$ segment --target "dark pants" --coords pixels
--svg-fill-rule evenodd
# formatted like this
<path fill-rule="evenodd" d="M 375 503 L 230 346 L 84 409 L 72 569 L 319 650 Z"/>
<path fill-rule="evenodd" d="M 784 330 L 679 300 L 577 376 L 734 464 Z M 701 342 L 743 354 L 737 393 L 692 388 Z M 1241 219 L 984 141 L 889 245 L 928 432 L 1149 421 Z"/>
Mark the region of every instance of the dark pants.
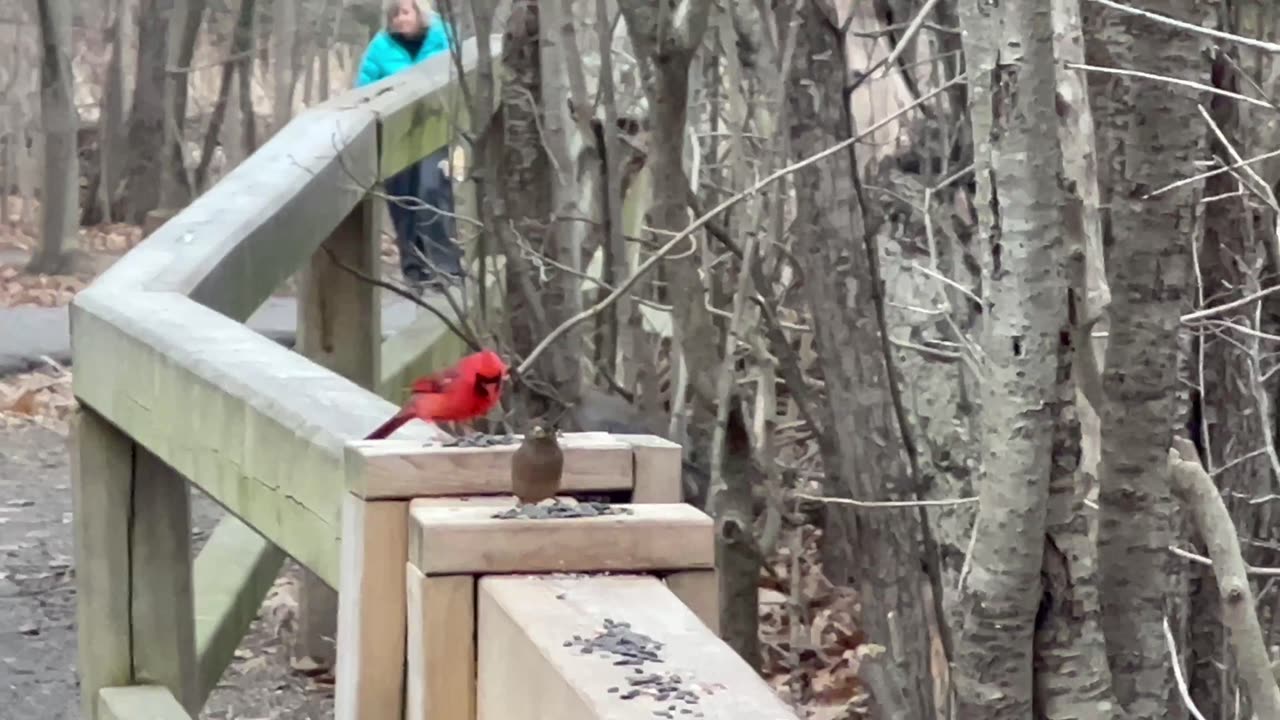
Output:
<path fill-rule="evenodd" d="M 414 199 L 450 214 L 454 209 L 451 181 L 439 167 L 440 161 L 448 158 L 450 150 L 446 147 L 410 166 L 385 181 L 385 189 L 390 196 L 389 207 L 399 250 L 402 273 L 408 282 L 430 281 L 443 275 L 461 276 L 463 252 L 454 239 L 455 219 L 429 208 L 414 209 Z M 410 206 L 406 207 L 393 198 L 408 197 Z"/>

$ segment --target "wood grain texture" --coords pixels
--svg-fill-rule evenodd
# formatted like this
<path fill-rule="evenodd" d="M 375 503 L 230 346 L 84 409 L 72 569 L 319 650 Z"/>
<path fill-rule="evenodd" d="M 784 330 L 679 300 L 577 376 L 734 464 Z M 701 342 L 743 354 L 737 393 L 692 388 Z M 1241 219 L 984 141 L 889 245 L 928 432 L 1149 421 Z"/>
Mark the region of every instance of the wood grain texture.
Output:
<path fill-rule="evenodd" d="M 719 636 L 719 614 L 718 595 L 719 591 L 717 573 L 716 569 L 675 572 L 667 575 L 662 579 L 667 587 L 699 617 L 713 633 Z"/>
<path fill-rule="evenodd" d="M 338 627 L 334 709 L 336 720 L 400 720 L 403 707 L 406 629 L 406 580 L 408 503 L 400 501 L 368 502 L 346 493 L 343 506 L 341 582 L 339 588 Z"/>
<path fill-rule="evenodd" d="M 101 720 L 190 720 L 191 717 L 168 689 L 163 686 L 149 685 L 111 687 L 101 689 L 96 696 L 95 710 Z"/>
<path fill-rule="evenodd" d="M 378 288 L 339 266 L 343 264 L 369 276 L 380 274 L 378 220 L 380 213 L 371 196 L 356 205 L 315 253 L 302 273 L 297 308 L 297 352 L 368 390 L 375 389 L 380 368 L 381 308 Z M 293 658 L 313 661 L 321 667 L 331 667 L 334 659 L 338 600 L 336 590 L 311 571 L 304 570 L 299 588 L 298 623 L 292 646 Z"/>
<path fill-rule="evenodd" d="M 130 572 L 128 523 L 131 510 L 133 444 L 127 436 L 93 411 L 82 409 L 74 417 L 71 430 L 72 484 L 78 661 L 82 716 L 87 720 L 99 719 L 98 692 L 101 688 L 128 684 L 132 681 L 131 626 L 129 595 Z"/>
<path fill-rule="evenodd" d="M 406 566 L 408 622 L 406 689 L 406 720 L 473 720 L 475 716 L 476 641 L 475 602 L 476 577 L 468 575 L 426 577 L 410 564 Z"/>
<path fill-rule="evenodd" d="M 560 518 L 539 520 L 494 518 L 496 507 L 440 504 L 414 506 L 410 513 L 410 561 L 425 574 L 478 574 L 524 572 L 575 572 L 696 569 L 714 567 L 712 519 L 692 506 L 681 504 L 620 505 L 633 513 L 589 518 Z"/>
<path fill-rule="evenodd" d="M 191 531 L 190 489 L 185 479 L 145 449 L 136 448 L 134 463 L 134 503 L 131 530 L 131 611 L 134 682 L 164 685 L 190 714 L 197 715 L 203 702 L 198 687 L 198 666 L 195 643 Z"/>
<path fill-rule="evenodd" d="M 346 441 L 363 435 L 396 411 L 396 407 L 357 385 L 221 315 L 179 295 L 155 293 L 92 294 L 84 290 L 71 308 L 73 345 L 91 354 L 78 363 L 72 384 L 78 400 L 104 416 L 332 586 L 338 585 L 338 533 L 344 483 L 343 450 Z"/>
<path fill-rule="evenodd" d="M 651 670 L 678 674 L 686 687 L 698 688 L 699 702 L 691 708 L 709 718 L 744 720 L 791 720 L 797 716 L 739 656 L 718 638 L 656 577 L 623 575 L 607 577 L 535 576 L 484 577 L 479 581 L 477 720 L 507 720 L 518 717 L 527 720 L 652 720 L 671 703 L 644 697 L 626 700 L 608 688 L 629 688 L 626 678 L 635 668 L 614 666 L 613 657 L 581 653 L 578 647 L 564 647 L 575 634 L 587 639 L 601 631 L 605 618 L 632 623 L 630 628 L 663 644 L 661 665 L 653 664 Z"/>
<path fill-rule="evenodd" d="M 234 516 L 227 515 L 219 523 L 193 562 L 193 583 L 196 653 L 199 665 L 198 688 L 203 702 L 217 685 L 251 623 L 257 616 L 265 596 L 273 584 L 285 558 L 285 554 Z"/>
<path fill-rule="evenodd" d="M 377 127 L 375 114 L 357 109 L 340 112 L 312 109 L 300 114 L 218 182 L 102 274 L 85 292 L 175 292 L 239 321 L 246 320 L 283 281 L 299 269 L 376 182 Z"/>
<path fill-rule="evenodd" d="M 682 472 L 682 447 L 678 444 L 654 435 L 615 435 L 618 440 L 628 443 L 633 449 L 633 463 L 634 487 L 632 497 L 633 503 L 677 503 L 683 501 Z"/>
<path fill-rule="evenodd" d="M 424 447 L 420 441 L 396 440 L 354 441 L 346 446 L 347 486 L 350 491 L 366 499 L 407 498 L 431 496 L 511 494 L 511 459 L 519 444 L 484 448 L 466 447 Z M 631 490 L 633 471 L 633 447 L 604 433 L 566 433 L 559 439 L 565 459 L 561 487 L 564 493 Z"/>

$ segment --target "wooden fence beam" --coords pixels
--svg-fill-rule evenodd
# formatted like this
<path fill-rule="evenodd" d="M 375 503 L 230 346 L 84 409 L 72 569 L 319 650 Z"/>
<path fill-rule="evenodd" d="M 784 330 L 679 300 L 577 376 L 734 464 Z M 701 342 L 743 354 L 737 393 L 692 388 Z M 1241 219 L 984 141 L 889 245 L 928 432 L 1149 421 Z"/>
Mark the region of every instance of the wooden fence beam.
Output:
<path fill-rule="evenodd" d="M 132 681 L 131 619 L 129 596 L 130 566 L 128 529 L 133 488 L 133 443 L 126 435 L 95 412 L 81 409 L 72 422 L 72 493 L 77 595 L 77 635 L 82 717 L 86 720 L 99 720 L 98 693 L 102 688 L 127 685 Z"/>
<path fill-rule="evenodd" d="M 101 720 L 191 720 L 192 716 L 188 714 L 166 687 L 152 685 L 131 686 L 103 688 L 97 694 L 96 709 Z"/>
<path fill-rule="evenodd" d="M 227 515 L 220 521 L 194 561 L 193 576 L 195 615 L 195 641 L 199 667 L 198 686 L 202 703 L 217 685 L 251 623 L 257 616 L 265 596 L 274 583 L 285 557 L 283 552 L 233 515 Z"/>
<path fill-rule="evenodd" d="M 473 720 L 475 713 L 475 629 L 475 577 L 467 575 L 427 577 L 409 564 L 406 569 L 406 590 L 408 622 L 406 676 L 406 720 Z"/>
<path fill-rule="evenodd" d="M 83 407 L 73 422 L 73 514 L 77 579 L 77 624 L 82 713 L 87 720 L 99 718 L 98 693 L 101 688 L 144 682 L 164 685 L 190 711 L 198 711 L 201 699 L 197 690 L 190 542 L 190 491 L 185 480 L 95 412 Z"/>
<path fill-rule="evenodd" d="M 481 578 L 478 585 L 477 720 L 508 720 L 515 717 L 566 720 L 685 718 L 733 718 L 737 720 L 795 720 L 795 713 L 754 670 L 723 642 L 657 578 L 645 576 L 492 576 Z M 657 656 L 660 662 L 635 659 L 609 649 L 636 652 L 638 644 Z"/>
<path fill-rule="evenodd" d="M 401 720 L 403 705 L 406 629 L 406 583 L 408 502 L 395 500 L 369 502 L 350 494 L 344 494 L 342 537 L 341 582 L 339 589 L 338 627 L 334 715 L 337 720 Z"/>
<path fill-rule="evenodd" d="M 409 526 L 409 561 L 426 575 L 513 573 L 528 572 L 622 572 L 656 570 L 708 569 L 714 567 L 713 519 L 688 504 L 613 504 L 626 513 L 585 517 L 528 519 L 495 517 L 500 509 L 483 505 L 442 503 L 435 505 L 412 505 Z"/>
<path fill-rule="evenodd" d="M 132 627 L 133 683 L 164 685 L 191 715 L 198 715 L 202 702 L 197 683 L 198 668 L 195 644 L 191 531 L 190 489 L 185 479 L 147 450 L 135 446 L 131 550 L 131 623 Z"/>
<path fill-rule="evenodd" d="M 379 221 L 380 215 L 373 196 L 366 196 L 338 226 L 315 253 L 302 273 L 297 322 L 298 334 L 296 348 L 298 352 L 366 389 L 375 390 L 380 375 L 381 311 L 379 288 L 350 272 L 349 268 L 370 278 L 381 275 Z M 299 594 L 298 626 L 292 650 L 295 661 L 304 659 L 324 668 L 332 667 L 335 655 L 338 599 L 336 590 L 317 575 L 304 568 Z"/>
<path fill-rule="evenodd" d="M 347 489 L 365 499 L 409 499 L 418 497 L 498 494 L 511 493 L 511 458 L 519 445 L 480 447 L 424 446 L 421 441 L 396 439 L 356 441 L 348 444 L 346 452 Z M 564 493 L 626 491 L 632 490 L 633 457 L 632 445 L 604 433 L 564 433 L 559 440 L 565 459 L 561 486 Z"/>

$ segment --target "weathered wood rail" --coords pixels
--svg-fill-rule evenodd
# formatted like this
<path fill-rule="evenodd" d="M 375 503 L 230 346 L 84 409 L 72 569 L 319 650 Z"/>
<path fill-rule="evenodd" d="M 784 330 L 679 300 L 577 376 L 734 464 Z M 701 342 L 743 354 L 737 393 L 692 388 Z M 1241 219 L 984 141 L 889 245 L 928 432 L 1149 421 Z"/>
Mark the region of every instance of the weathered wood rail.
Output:
<path fill-rule="evenodd" d="M 605 491 L 642 508 L 629 522 L 595 518 L 495 525 L 487 510 L 464 526 L 443 522 L 441 514 L 509 503 L 509 450 L 423 449 L 423 442 L 442 436 L 434 427 L 411 423 L 388 442 L 357 441 L 396 408 L 376 392 L 437 344 L 426 322 L 409 327 L 410 336 L 382 340 L 378 290 L 336 267 L 328 253 L 369 274 L 378 274 L 378 209 L 369 191 L 377 182 L 446 144 L 458 119 L 452 58 L 443 57 L 305 111 L 209 191 L 161 227 L 78 296 L 70 306 L 75 392 L 80 408 L 73 431 L 73 490 L 82 714 L 86 719 L 147 720 L 195 717 L 220 678 L 287 554 L 339 593 L 335 715 L 350 720 L 513 718 L 651 717 L 654 708 L 621 700 L 601 679 L 626 671 L 608 664 L 590 669 L 554 643 L 603 619 L 635 617 L 686 666 L 729 688 L 703 706 L 711 717 L 794 717 L 713 633 L 715 604 L 710 521 L 679 502 L 679 447 L 653 437 L 567 436 L 566 491 Z M 297 353 L 284 348 L 242 324 L 281 282 L 303 268 Z M 196 485 L 231 512 L 192 559 L 189 484 Z M 529 535 L 542 551 L 537 558 L 501 542 L 506 530 Z M 510 574 L 551 570 L 616 571 L 626 576 Z M 476 66 L 477 44 L 463 46 L 463 68 Z M 390 366 L 383 357 L 385 347 L 397 348 Z"/>

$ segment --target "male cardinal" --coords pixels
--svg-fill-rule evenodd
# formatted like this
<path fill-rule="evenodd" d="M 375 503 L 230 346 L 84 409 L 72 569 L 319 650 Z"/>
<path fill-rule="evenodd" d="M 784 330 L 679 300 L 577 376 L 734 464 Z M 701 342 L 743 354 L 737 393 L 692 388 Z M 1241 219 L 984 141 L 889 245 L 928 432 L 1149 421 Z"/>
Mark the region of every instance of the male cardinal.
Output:
<path fill-rule="evenodd" d="M 559 489 L 563 466 L 563 453 L 557 441 L 554 430 L 539 424 L 534 425 L 512 457 L 512 490 L 522 504 L 532 504 L 554 496 Z"/>
<path fill-rule="evenodd" d="M 385 438 L 411 419 L 416 418 L 429 422 L 443 422 L 466 421 L 485 415 L 500 399 L 503 380 L 507 377 L 508 367 L 498 355 L 490 350 L 484 350 L 464 357 L 453 367 L 419 378 L 411 386 L 412 394 L 402 409 L 367 436 L 367 440 Z"/>

